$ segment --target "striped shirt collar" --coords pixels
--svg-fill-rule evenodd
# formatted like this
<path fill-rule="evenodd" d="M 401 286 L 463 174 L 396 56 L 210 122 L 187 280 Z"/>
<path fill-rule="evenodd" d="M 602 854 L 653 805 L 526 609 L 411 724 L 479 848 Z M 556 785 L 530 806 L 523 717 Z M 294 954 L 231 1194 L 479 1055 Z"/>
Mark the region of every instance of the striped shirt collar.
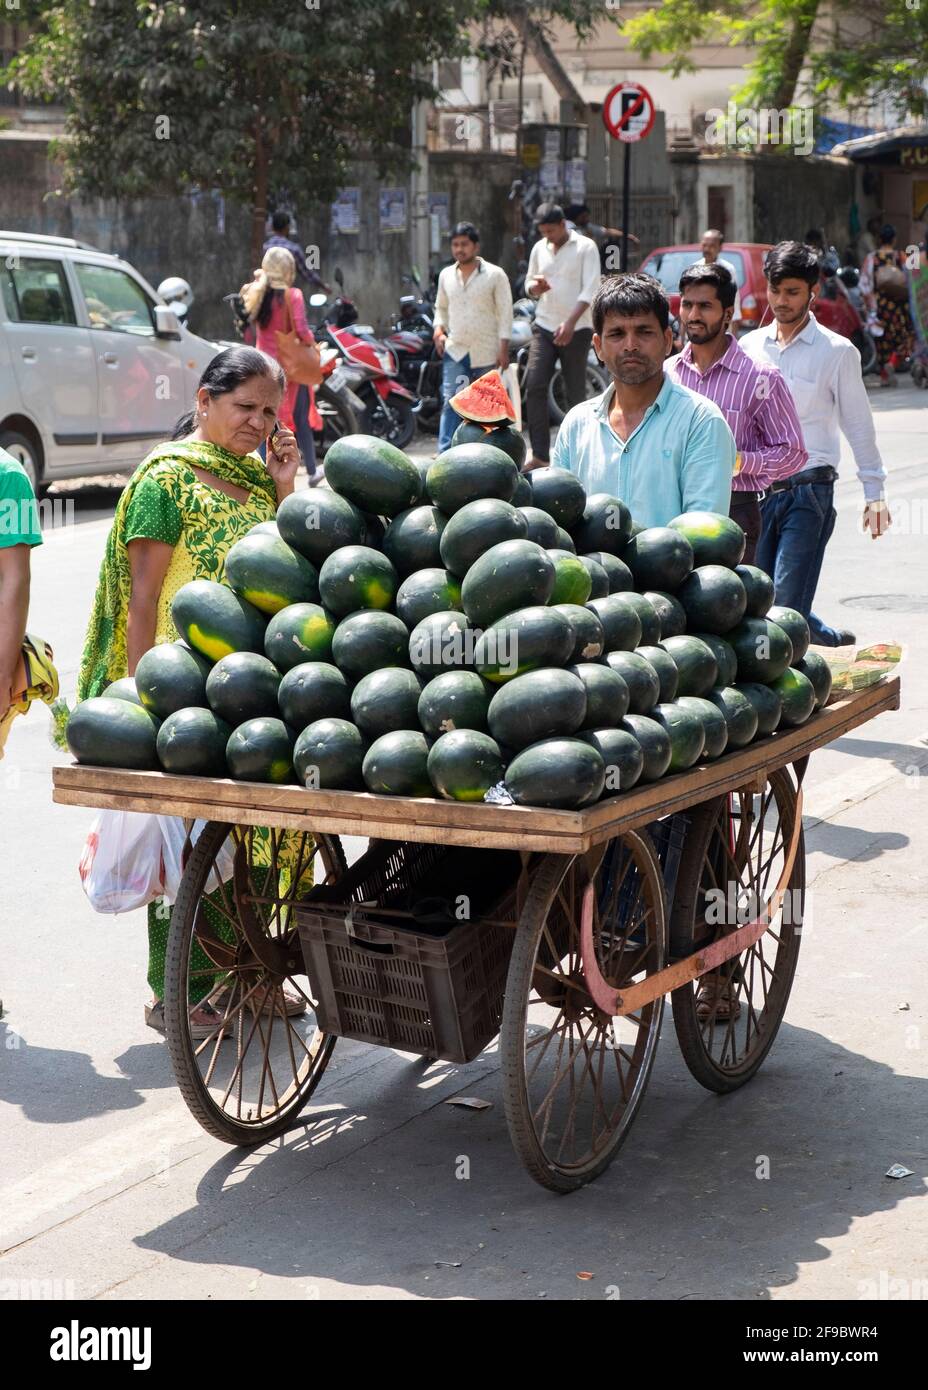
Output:
<path fill-rule="evenodd" d="M 692 344 L 687 342 L 679 355 L 679 362 L 704 379 L 717 368 L 722 368 L 735 373 L 739 373 L 745 369 L 749 362 L 747 356 L 732 335 L 727 334 L 729 341 L 726 350 L 705 372 L 701 372 L 697 364 L 692 358 Z"/>

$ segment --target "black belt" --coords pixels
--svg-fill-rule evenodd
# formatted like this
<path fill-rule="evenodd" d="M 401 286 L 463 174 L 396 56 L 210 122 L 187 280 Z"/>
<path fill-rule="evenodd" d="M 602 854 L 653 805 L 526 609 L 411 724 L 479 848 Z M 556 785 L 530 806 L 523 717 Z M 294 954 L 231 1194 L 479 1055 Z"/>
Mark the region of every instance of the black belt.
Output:
<path fill-rule="evenodd" d="M 818 483 L 832 483 L 838 478 L 837 470 L 831 466 L 822 466 L 800 471 L 787 478 L 772 483 L 769 490 L 772 493 L 788 490 L 800 485 Z"/>
<path fill-rule="evenodd" d="M 735 489 L 733 488 L 731 492 L 731 506 L 735 506 L 740 501 L 754 501 L 758 502 L 764 499 L 765 493 L 761 491 L 754 491 Z"/>

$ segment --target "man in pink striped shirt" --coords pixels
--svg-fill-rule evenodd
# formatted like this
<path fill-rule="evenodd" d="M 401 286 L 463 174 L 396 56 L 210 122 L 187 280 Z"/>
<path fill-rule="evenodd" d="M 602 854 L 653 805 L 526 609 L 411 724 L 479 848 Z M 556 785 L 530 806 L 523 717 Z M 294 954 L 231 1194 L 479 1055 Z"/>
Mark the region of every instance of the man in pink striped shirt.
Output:
<path fill-rule="evenodd" d="M 719 262 L 695 265 L 684 272 L 680 280 L 680 320 L 687 342 L 682 351 L 665 362 L 665 371 L 678 383 L 713 401 L 720 408 L 735 438 L 739 455 L 732 487 L 730 514 L 744 529 L 747 539 L 744 562 L 752 563 L 761 529 L 760 501 L 769 485 L 802 469 L 808 458 L 792 395 L 780 371 L 769 363 L 758 363 L 748 356 L 729 332 L 736 289 L 732 274 Z"/>

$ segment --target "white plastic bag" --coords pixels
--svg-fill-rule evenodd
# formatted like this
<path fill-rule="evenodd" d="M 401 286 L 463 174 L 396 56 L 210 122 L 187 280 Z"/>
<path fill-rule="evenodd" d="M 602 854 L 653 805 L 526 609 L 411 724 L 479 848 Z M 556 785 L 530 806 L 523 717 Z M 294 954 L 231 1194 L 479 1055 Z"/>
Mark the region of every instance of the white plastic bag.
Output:
<path fill-rule="evenodd" d="M 522 408 L 521 393 L 519 387 L 518 370 L 515 364 L 510 364 L 505 372 L 501 374 L 504 384 L 513 406 L 516 418 L 514 424 L 517 431 L 522 432 Z"/>
<path fill-rule="evenodd" d="M 162 849 L 162 890 L 165 901 L 172 906 L 176 899 L 184 866 L 183 851 L 187 836 L 184 820 L 179 818 L 158 816 L 157 821 L 160 827 L 163 844 Z M 226 882 L 233 877 L 234 852 L 231 842 L 227 839 L 218 854 L 206 885 L 206 891 L 211 891 L 217 887 L 219 882 Z M 191 847 L 195 845 L 206 824 L 204 820 L 196 820 L 191 831 Z"/>
<path fill-rule="evenodd" d="M 129 911 L 148 904 L 161 895 L 163 878 L 162 833 L 156 817 L 146 813 L 103 809 L 95 819 L 88 834 L 79 865 L 82 886 L 91 905 L 96 912 L 113 914 Z"/>

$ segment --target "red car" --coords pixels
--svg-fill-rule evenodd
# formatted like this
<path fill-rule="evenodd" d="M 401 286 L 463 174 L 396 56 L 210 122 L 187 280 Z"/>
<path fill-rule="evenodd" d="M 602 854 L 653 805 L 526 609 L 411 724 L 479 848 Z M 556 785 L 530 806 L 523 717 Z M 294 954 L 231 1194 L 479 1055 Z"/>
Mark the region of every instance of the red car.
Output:
<path fill-rule="evenodd" d="M 767 306 L 766 283 L 763 272 L 764 257 L 771 248 L 770 244 L 727 242 L 722 247 L 721 259 L 728 262 L 734 269 L 740 297 L 741 315 L 739 334 L 760 326 Z M 659 248 L 649 253 L 639 267 L 640 271 L 652 275 L 659 280 L 670 298 L 672 315 L 679 316 L 679 280 L 684 271 L 702 256 L 701 245 L 694 243 Z"/>

